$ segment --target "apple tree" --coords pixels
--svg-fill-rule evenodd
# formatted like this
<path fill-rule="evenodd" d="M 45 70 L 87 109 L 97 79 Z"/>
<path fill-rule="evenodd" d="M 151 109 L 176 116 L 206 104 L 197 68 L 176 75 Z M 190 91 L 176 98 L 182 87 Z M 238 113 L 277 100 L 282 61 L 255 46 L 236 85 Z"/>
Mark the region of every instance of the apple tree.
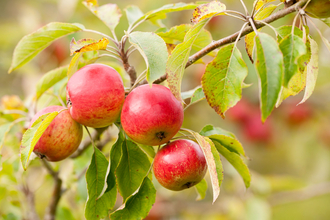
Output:
<path fill-rule="evenodd" d="M 50 70 L 38 81 L 33 99 L 29 101 L 29 105 L 1 109 L 1 116 L 4 122 L 0 127 L 0 150 L 4 144 L 10 130 L 17 126 L 25 131 L 20 143 L 21 168 L 29 170 L 28 164 L 37 156 L 52 177 L 54 184 L 53 194 L 44 219 L 55 219 L 60 198 L 71 189 L 64 186 L 60 169 L 50 161 L 76 160 L 92 147 L 88 168 L 82 169 L 79 178 L 85 177 L 88 195 L 84 215 L 87 220 L 102 219 L 145 219 L 156 200 L 156 181 L 168 189 L 177 190 L 194 187 L 199 199 L 204 199 L 208 186 L 212 189 L 213 203 L 220 195 L 220 189 L 223 179 L 222 159 L 227 160 L 240 175 L 246 188 L 250 187 L 251 175 L 246 163 L 247 157 L 241 143 L 234 134 L 224 128 L 206 124 L 200 132 L 182 126 L 184 111 L 198 102 L 205 101 L 224 120 L 227 112 L 241 100 L 243 88 L 258 85 L 248 85 L 244 81 L 250 72 L 241 54 L 246 52 L 257 73 L 259 82 L 260 121 L 265 122 L 272 112 L 288 97 L 303 93 L 302 104 L 313 94 L 318 74 L 318 45 L 309 32 L 310 27 L 317 30 L 324 44 L 330 52 L 330 44 L 315 24 L 313 19 L 319 19 L 330 27 L 330 0 L 255 0 L 250 13 L 243 0 L 235 1 L 243 6 L 244 12 L 229 9 L 221 1 L 167 4 L 144 14 L 137 5 L 131 5 L 122 10 L 114 3 L 99 5 L 98 0 L 86 0 L 81 3 L 107 26 L 108 33 L 86 28 L 83 24 L 54 22 L 48 24 L 21 39 L 15 48 L 9 73 L 13 74 L 54 42 L 63 37 L 80 33 L 92 34 L 98 38 L 72 38 L 70 45 L 71 62 L 67 65 Z M 219 39 L 212 39 L 211 33 L 204 28 L 213 18 L 222 16 L 229 16 L 242 21 L 242 25 L 232 34 Z M 205 71 L 201 79 L 201 86 L 183 92 L 182 85 L 186 68 L 205 62 Z M 191 23 L 185 23 L 174 26 L 166 26 L 161 22 L 170 13 L 177 13 L 184 11 L 191 11 Z M 48 92 L 61 106 L 38 110 L 38 102 Z M 140 72 L 133 66 L 130 58 L 133 53 L 138 54 L 145 63 L 145 70 Z M 293 13 L 295 15 L 292 24 L 275 27 L 271 23 Z M 127 18 L 126 30 L 118 35 L 115 30 L 124 14 Z M 117 134 L 114 142 L 102 137 L 110 129 L 115 129 Z M 154 31 L 144 31 L 142 27 L 152 22 Z M 101 58 L 108 59 L 111 63 L 106 65 L 98 63 Z M 239 40 L 245 40 L 245 49 L 238 46 Z M 264 26 L 270 27 L 272 34 L 264 32 Z M 107 153 L 103 149 L 110 142 L 111 146 Z M 84 137 L 82 141 L 82 128 L 84 128 Z M 40 218 L 36 214 L 32 219 Z"/>

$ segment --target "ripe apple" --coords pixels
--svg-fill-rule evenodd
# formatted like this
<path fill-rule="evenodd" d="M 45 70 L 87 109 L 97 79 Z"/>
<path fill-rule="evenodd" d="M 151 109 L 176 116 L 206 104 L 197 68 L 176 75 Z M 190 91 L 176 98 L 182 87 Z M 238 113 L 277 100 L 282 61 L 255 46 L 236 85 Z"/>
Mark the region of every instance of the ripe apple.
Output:
<path fill-rule="evenodd" d="M 159 183 L 164 187 L 171 190 L 175 191 L 179 191 L 193 186 L 200 182 L 204 177 L 206 173 L 207 169 L 207 163 L 204 155 L 202 150 L 198 144 L 190 140 L 181 139 L 172 142 L 166 145 L 159 150 L 154 159 L 153 170 L 155 176 Z"/>
<path fill-rule="evenodd" d="M 261 120 L 260 113 L 254 113 L 243 125 L 243 132 L 245 136 L 249 141 L 256 142 L 264 142 L 266 143 L 270 141 L 272 137 L 272 128 L 270 119 L 269 119 L 263 124 Z"/>
<path fill-rule="evenodd" d="M 256 110 L 252 104 L 247 100 L 245 99 L 241 99 L 236 105 L 228 110 L 226 115 L 228 118 L 229 119 L 235 122 L 242 123 L 246 123 L 249 119 L 251 116 Z"/>
<path fill-rule="evenodd" d="M 83 132 L 81 125 L 73 120 L 68 110 L 64 110 L 54 118 L 54 119 L 47 128 L 35 146 L 33 151 L 41 158 L 45 158 L 49 161 L 59 161 L 64 159 L 72 154 L 78 147 L 82 139 Z M 65 109 L 64 107 L 60 106 L 50 106 L 43 109 L 36 114 L 32 119 L 30 123 L 30 128 L 34 121 L 38 119 L 42 115 L 48 113 Z"/>
<path fill-rule="evenodd" d="M 115 122 L 119 115 L 125 99 L 125 93 L 122 79 L 116 70 L 106 65 L 100 64 L 91 64 L 82 68 L 75 73 L 73 75 L 69 80 L 67 86 L 67 102 L 70 114 L 74 120 L 83 125 L 96 128 L 106 127 Z"/>
<path fill-rule="evenodd" d="M 169 141 L 180 129 L 183 121 L 184 114 L 182 104 L 178 101 L 167 87 L 155 84 L 150 87 L 150 85 L 143 85 L 136 88 L 127 96 L 122 109 L 121 118 L 122 126 L 127 135 L 133 140 L 141 144 L 150 145 L 154 146 L 163 144 Z"/>
<path fill-rule="evenodd" d="M 288 107 L 288 109 L 287 122 L 292 125 L 299 125 L 311 119 L 313 115 L 313 111 L 311 107 L 307 104 L 306 103 L 296 106 L 294 104 L 290 104 Z"/>
<path fill-rule="evenodd" d="M 305 10 L 308 14 L 309 15 L 313 17 L 321 18 L 325 18 L 330 17 L 330 0 L 311 0 L 309 4 L 307 6 Z"/>

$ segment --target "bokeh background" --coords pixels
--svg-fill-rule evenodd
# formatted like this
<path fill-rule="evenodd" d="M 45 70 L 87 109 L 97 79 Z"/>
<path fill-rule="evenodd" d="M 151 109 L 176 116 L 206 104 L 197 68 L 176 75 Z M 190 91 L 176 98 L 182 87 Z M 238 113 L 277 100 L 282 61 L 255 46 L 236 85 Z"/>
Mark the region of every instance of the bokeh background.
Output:
<path fill-rule="evenodd" d="M 322 43 L 315 29 L 311 28 L 311 35 L 319 44 L 319 74 L 314 94 L 306 103 L 296 106 L 302 98 L 302 94 L 288 99 L 278 108 L 272 114 L 265 124 L 261 124 L 259 107 L 258 82 L 254 67 L 249 60 L 245 52 L 243 39 L 239 43 L 239 47 L 249 68 L 249 75 L 245 81 L 251 87 L 243 89 L 243 98 L 236 107 L 228 111 L 224 120 L 211 109 L 205 100 L 188 108 L 185 113 L 184 127 L 198 131 L 207 124 L 212 124 L 234 133 L 243 145 L 248 157 L 247 161 L 252 177 L 251 187 L 246 190 L 241 178 L 233 167 L 223 158 L 224 178 L 219 199 L 212 205 L 212 192 L 210 184 L 205 200 L 195 201 L 197 195 L 194 189 L 177 192 L 172 192 L 161 187 L 154 181 L 158 191 L 155 205 L 147 219 L 179 219 L 236 220 L 240 219 L 255 220 L 278 220 L 293 219 L 308 220 L 313 219 L 322 220 L 330 219 L 330 100 L 330 53 Z M 100 21 L 78 0 L 0 0 L 0 85 L 1 108 L 25 110 L 30 104 L 35 91 L 35 86 L 42 75 L 52 69 L 70 63 L 69 45 L 71 38 L 101 38 L 89 33 L 79 33 L 65 37 L 57 41 L 26 65 L 10 74 L 7 73 L 11 62 L 14 47 L 23 36 L 32 32 L 50 22 L 57 21 L 84 24 L 86 28 L 93 29 L 110 34 L 106 26 Z M 52 179 L 37 159 L 32 161 L 27 171 L 23 171 L 19 159 L 19 143 L 23 131 L 19 126 L 15 126 L 7 137 L 2 152 L 2 165 L 0 173 L 0 219 L 9 220 L 27 219 L 33 208 L 42 217 L 52 194 Z M 92 151 L 88 150 L 76 160 L 68 159 L 53 165 L 60 170 L 64 183 L 69 189 L 61 199 L 57 213 L 57 220 L 84 219 L 84 204 L 87 198 L 85 179 L 80 177 L 89 163 Z M 240 30 L 242 22 L 231 17 L 218 17 L 213 19 L 207 27 L 215 40 L 219 39 Z M 122 10 L 123 16 L 115 32 L 120 38 L 127 27 L 127 21 L 123 9 L 130 4 L 137 5 L 144 12 L 160 7 L 166 2 L 150 0 L 131 0 L 119 1 L 110 1 L 117 4 Z M 186 70 L 183 82 L 183 91 L 192 89 L 200 84 L 200 80 L 206 64 L 195 64 Z M 163 23 L 168 27 L 184 23 L 190 23 L 192 11 L 169 13 Z M 136 51 L 130 60 L 140 74 L 146 67 L 141 57 Z M 45 93 L 37 105 L 38 109 L 51 104 L 58 104 L 57 99 Z M 244 12 L 239 0 L 223 0 L 228 9 Z M 102 149 L 106 154 L 116 138 L 116 130 L 111 128 L 105 133 L 111 141 Z M 315 21 L 325 37 L 330 41 L 330 28 L 315 19 Z M 271 24 L 275 26 L 292 24 L 293 14 Z M 147 22 L 137 29 L 143 31 L 154 31 L 159 28 Z M 244 0 L 251 11 L 253 0 Z M 270 28 L 264 28 L 265 32 L 273 34 Z M 104 0 L 99 4 L 111 3 Z M 180 2 L 172 0 L 165 3 Z M 114 61 L 105 59 L 100 62 Z M 65 99 L 63 92 L 58 93 Z M 0 123 L 4 123 L 4 119 L 0 119 Z"/>

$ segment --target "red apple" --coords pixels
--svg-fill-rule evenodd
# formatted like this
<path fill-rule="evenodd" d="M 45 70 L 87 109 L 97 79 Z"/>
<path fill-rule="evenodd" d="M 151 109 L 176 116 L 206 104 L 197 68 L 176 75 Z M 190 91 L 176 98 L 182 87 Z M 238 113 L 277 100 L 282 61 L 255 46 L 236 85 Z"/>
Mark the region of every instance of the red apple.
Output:
<path fill-rule="evenodd" d="M 184 116 L 182 104 L 178 101 L 167 87 L 155 84 L 150 87 L 150 85 L 143 85 L 136 88 L 128 95 L 123 106 L 121 117 L 122 126 L 127 135 L 133 140 L 138 143 L 155 146 L 163 144 L 169 141 L 180 129 L 183 121 L 183 116 Z"/>
<path fill-rule="evenodd" d="M 313 17 L 321 18 L 325 18 L 330 17 L 330 0 L 312 0 L 307 6 L 305 10 L 308 14 L 309 15 Z"/>
<path fill-rule="evenodd" d="M 68 110 L 65 110 L 58 114 L 55 118 L 50 124 L 45 131 L 35 146 L 33 151 L 41 158 L 45 158 L 49 161 L 59 161 L 64 159 L 71 155 L 74 151 L 78 148 L 82 138 L 83 133 L 81 125 L 73 120 Z M 36 114 L 32 119 L 30 123 L 30 128 L 34 121 L 38 119 L 42 115 L 48 113 L 65 109 L 64 107 L 60 106 L 50 106 L 43 109 Z"/>
<path fill-rule="evenodd" d="M 268 142 L 271 140 L 272 136 L 272 128 L 270 123 L 270 119 L 269 119 L 263 124 L 261 120 L 260 113 L 254 113 L 243 125 L 243 131 L 245 136 L 249 141 L 256 142 Z"/>
<path fill-rule="evenodd" d="M 250 103 L 245 99 L 241 99 L 236 105 L 228 110 L 226 114 L 230 120 L 235 121 L 233 122 L 243 123 L 247 122 L 251 116 L 256 110 L 252 104 Z"/>
<path fill-rule="evenodd" d="M 158 151 L 154 159 L 153 170 L 155 176 L 159 183 L 166 188 L 175 191 L 179 191 L 193 186 L 200 182 L 204 177 L 206 173 L 207 169 L 207 163 L 204 155 L 202 150 L 198 144 L 190 140 L 181 139 L 172 142 L 166 145 Z"/>
<path fill-rule="evenodd" d="M 74 120 L 83 125 L 96 128 L 106 127 L 115 122 L 119 115 L 125 99 L 125 93 L 122 79 L 116 70 L 106 65 L 100 64 L 90 64 L 77 71 L 69 80 L 67 86 L 67 101 L 69 110 L 71 115 Z"/>
<path fill-rule="evenodd" d="M 289 105 L 288 108 L 287 122 L 288 122 L 293 125 L 299 125 L 309 120 L 313 115 L 313 111 L 311 107 L 307 104 L 305 103 L 297 106 L 293 104 Z"/>

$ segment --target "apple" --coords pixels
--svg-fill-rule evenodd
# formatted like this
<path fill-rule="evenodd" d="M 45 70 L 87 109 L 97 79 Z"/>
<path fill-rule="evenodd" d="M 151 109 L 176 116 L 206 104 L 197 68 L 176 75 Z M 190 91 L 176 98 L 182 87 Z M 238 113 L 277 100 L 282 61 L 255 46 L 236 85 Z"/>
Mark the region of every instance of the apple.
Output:
<path fill-rule="evenodd" d="M 49 161 L 59 161 L 64 159 L 71 155 L 79 146 L 82 139 L 83 133 L 82 126 L 78 123 L 73 120 L 68 110 L 64 110 L 56 116 L 47 128 L 38 141 L 34 148 L 33 152 L 41 158 L 45 158 Z M 41 115 L 65 109 L 64 107 L 60 106 L 49 106 L 39 111 L 32 119 L 29 127 L 31 127 L 34 121 L 38 119 Z"/>
<path fill-rule="evenodd" d="M 270 141 L 272 137 L 272 128 L 271 123 L 269 118 L 265 123 L 262 123 L 260 113 L 256 113 L 249 117 L 248 119 L 243 125 L 243 132 L 247 140 L 254 142 L 262 142 L 266 143 Z"/>
<path fill-rule="evenodd" d="M 252 115 L 253 115 L 256 110 L 252 104 L 247 100 L 245 99 L 241 99 L 236 105 L 228 110 L 226 116 L 232 121 L 239 123 L 244 123 L 248 121 L 251 116 Z"/>
<path fill-rule="evenodd" d="M 118 118 L 125 99 L 125 93 L 122 79 L 117 71 L 109 66 L 101 64 L 90 64 L 78 70 L 69 80 L 67 86 L 67 101 L 69 112 L 74 120 L 83 125 L 95 128 L 99 128 L 108 126 L 114 122 Z"/>
<path fill-rule="evenodd" d="M 325 18 L 330 17 L 330 0 L 311 0 L 310 2 L 305 9 L 305 10 L 309 16 L 320 18 Z"/>
<path fill-rule="evenodd" d="M 166 143 L 178 132 L 182 125 L 184 114 L 181 102 L 177 100 L 168 88 L 164 86 L 155 84 L 150 87 L 150 85 L 143 85 L 136 88 L 127 96 L 122 109 L 121 118 L 122 127 L 128 136 L 137 143 L 154 146 Z"/>
<path fill-rule="evenodd" d="M 201 181 L 204 177 L 206 173 L 207 169 L 207 163 L 205 157 L 201 148 L 198 144 L 193 141 L 184 139 L 174 140 L 176 141 L 171 142 L 160 149 L 154 158 L 153 169 L 154 174 L 158 182 L 164 187 L 170 190 L 177 191 L 183 190 L 191 187 L 195 185 Z"/>
<path fill-rule="evenodd" d="M 307 104 L 306 103 L 299 105 L 295 106 L 294 104 L 289 105 L 288 108 L 287 122 L 290 124 L 295 125 L 299 125 L 311 119 L 313 115 L 313 111 L 311 107 Z"/>

